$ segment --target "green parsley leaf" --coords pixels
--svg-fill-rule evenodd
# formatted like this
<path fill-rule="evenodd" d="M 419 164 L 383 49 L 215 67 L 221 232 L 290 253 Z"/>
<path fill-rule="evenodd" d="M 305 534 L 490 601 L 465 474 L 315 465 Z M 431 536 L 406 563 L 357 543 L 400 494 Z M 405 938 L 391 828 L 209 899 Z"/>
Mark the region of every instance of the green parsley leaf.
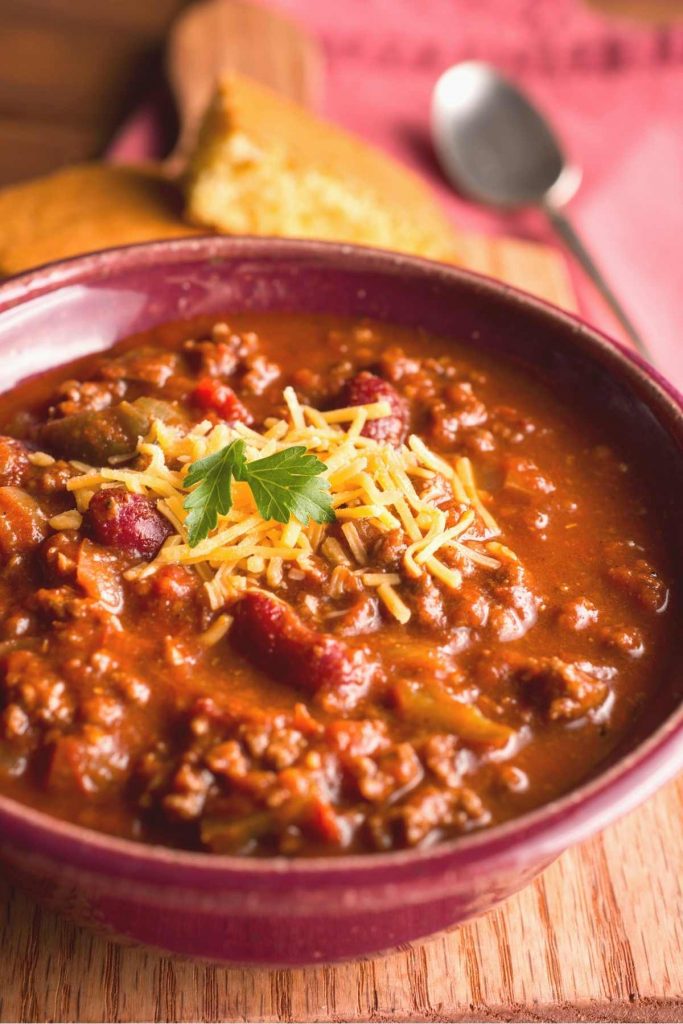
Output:
<path fill-rule="evenodd" d="M 184 480 L 184 487 L 198 486 L 185 498 L 184 507 L 190 512 L 186 519 L 189 544 L 193 548 L 216 527 L 219 513 L 225 516 L 232 506 L 232 479 L 247 483 L 251 490 L 259 512 L 265 518 L 287 523 L 292 515 L 305 526 L 311 518 L 317 523 L 332 522 L 336 517 L 330 501 L 328 481 L 319 479 L 327 466 L 315 456 L 308 454 L 305 446 L 293 446 L 268 457 L 247 462 L 245 455 L 245 442 L 237 439 L 213 455 L 192 464 Z"/>
<path fill-rule="evenodd" d="M 192 464 L 184 480 L 184 487 L 190 487 L 199 484 L 184 501 L 184 507 L 190 512 L 185 521 L 188 532 L 189 546 L 193 547 L 208 536 L 209 532 L 216 527 L 218 516 L 227 514 L 232 506 L 232 479 L 238 476 L 238 470 L 245 461 L 245 441 L 236 439 L 216 453 Z"/>
<path fill-rule="evenodd" d="M 243 463 L 238 479 L 246 481 L 250 487 L 259 510 L 264 519 L 272 519 L 287 524 L 293 514 L 304 526 L 311 519 L 318 523 L 331 522 L 336 518 L 330 502 L 328 481 L 319 479 L 319 475 L 326 470 L 325 464 L 315 456 L 307 453 L 305 446 L 292 446 L 265 458 Z"/>

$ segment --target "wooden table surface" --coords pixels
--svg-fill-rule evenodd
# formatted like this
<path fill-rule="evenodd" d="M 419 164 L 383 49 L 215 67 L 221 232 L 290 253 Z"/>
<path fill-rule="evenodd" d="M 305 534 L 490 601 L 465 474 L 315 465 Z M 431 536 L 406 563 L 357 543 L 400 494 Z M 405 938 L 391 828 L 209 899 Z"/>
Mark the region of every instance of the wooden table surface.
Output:
<path fill-rule="evenodd" d="M 538 881 L 497 911 L 460 929 L 372 960 L 300 970 L 242 969 L 186 962 L 151 951 L 121 946 L 82 929 L 41 908 L 0 878 L 0 1021 L 308 1021 L 595 1020 L 677 1021 L 683 1018 L 683 780 L 669 786 L 646 805 L 599 836 L 562 856 Z M 86 0 L 2 0 L 0 7 L 0 184 L 100 152 L 132 91 L 157 67 L 160 35 L 183 0 L 116 0 L 102 4 Z M 572 302 L 563 268 L 554 255 L 516 243 L 472 239 L 463 261 L 568 306 Z M 641 0 L 592 0 L 603 7 L 648 8 Z"/>
<path fill-rule="evenodd" d="M 99 156 L 128 110 L 161 76 L 163 37 L 172 19 L 190 0 L 0 0 L 0 185 L 43 173 L 67 163 Z M 683 17 L 683 0 L 586 0 L 591 6 L 609 15 L 660 22 Z"/>
<path fill-rule="evenodd" d="M 5 1021 L 328 1021 L 573 1020 L 577 1019 L 671 1021 L 683 1019 L 683 780 L 670 786 L 636 812 L 581 847 L 568 852 L 535 883 L 500 909 L 469 925 L 379 959 L 302 970 L 241 969 L 185 962 L 149 951 L 123 947 L 67 923 L 0 882 L 0 1020 Z M 566 307 L 573 304 L 564 263 L 555 251 L 510 240 L 472 237 L 461 255 L 468 265 L 534 291 Z"/>
<path fill-rule="evenodd" d="M 683 782 L 678 782 L 596 838 L 565 854 L 530 887 L 481 920 L 378 959 L 298 970 L 234 968 L 195 963 L 113 943 L 66 922 L 0 882 L 0 1020 L 5 1021 L 408 1021 L 572 1021 L 577 1020 L 680 1021 L 683 1016 L 683 829 Z"/>

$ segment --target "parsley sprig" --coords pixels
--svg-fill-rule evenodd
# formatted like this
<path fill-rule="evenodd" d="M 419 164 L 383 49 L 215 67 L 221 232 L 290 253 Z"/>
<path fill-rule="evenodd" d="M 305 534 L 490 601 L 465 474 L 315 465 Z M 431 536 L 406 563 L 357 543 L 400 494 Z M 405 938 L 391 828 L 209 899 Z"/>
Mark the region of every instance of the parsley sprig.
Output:
<path fill-rule="evenodd" d="M 264 519 L 285 523 L 293 516 L 304 525 L 311 519 L 318 523 L 331 522 L 336 518 L 330 500 L 328 482 L 319 478 L 327 466 L 315 456 L 309 454 L 304 446 L 292 446 L 265 458 L 246 461 L 244 440 L 235 440 L 216 453 L 192 464 L 185 477 L 184 487 L 195 487 L 183 503 L 189 514 L 185 519 L 190 547 L 194 547 L 216 527 L 219 515 L 226 515 L 232 507 L 232 480 L 248 483 L 258 509 Z"/>

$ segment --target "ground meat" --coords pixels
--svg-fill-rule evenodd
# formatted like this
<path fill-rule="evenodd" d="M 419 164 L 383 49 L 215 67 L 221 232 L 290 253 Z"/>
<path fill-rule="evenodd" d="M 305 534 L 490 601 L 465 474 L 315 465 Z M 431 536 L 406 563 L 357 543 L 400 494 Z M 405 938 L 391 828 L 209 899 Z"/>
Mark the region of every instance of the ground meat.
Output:
<path fill-rule="evenodd" d="M 82 540 L 76 530 L 60 531 L 48 538 L 41 549 L 40 556 L 47 582 L 54 584 L 60 584 L 67 580 L 75 580 L 78 556 Z"/>
<path fill-rule="evenodd" d="M 125 380 L 103 381 L 89 381 L 81 382 L 74 380 L 64 382 L 59 391 L 63 397 L 56 405 L 54 411 L 61 416 L 68 416 L 85 411 L 100 411 L 123 399 L 126 393 L 126 384 Z"/>
<path fill-rule="evenodd" d="M 26 446 L 21 442 L 6 436 L 0 436 L 0 486 L 22 486 L 30 468 L 30 463 Z"/>
<path fill-rule="evenodd" d="M 598 609 L 591 601 L 585 598 L 580 598 L 567 602 L 558 609 L 557 620 L 559 625 L 566 629 L 573 631 L 583 631 L 596 624 L 599 617 Z"/>
<path fill-rule="evenodd" d="M 179 360 L 178 354 L 171 351 L 164 352 L 154 348 L 143 348 L 132 350 L 119 357 L 104 364 L 100 369 L 101 376 L 107 381 L 134 381 L 152 385 L 161 389 L 178 370 Z"/>
<path fill-rule="evenodd" d="M 68 480 L 78 475 L 80 471 L 64 460 L 56 460 L 50 465 L 38 468 L 34 468 L 31 479 L 31 492 L 48 496 L 54 494 L 65 491 Z"/>
<path fill-rule="evenodd" d="M 269 386 L 281 376 L 281 368 L 276 364 L 268 360 L 262 355 L 249 356 L 245 361 L 246 371 L 241 379 L 241 387 L 246 391 L 256 396 L 261 395 L 267 390 Z"/>
<path fill-rule="evenodd" d="M 336 826 L 336 815 L 329 804 L 328 779 L 333 778 L 334 759 L 311 750 L 307 739 L 284 714 L 248 711 L 242 715 L 222 710 L 210 701 L 202 700 L 191 713 L 185 749 L 178 762 L 164 765 L 163 756 L 146 760 L 139 765 L 144 787 L 141 797 L 142 806 L 158 806 L 171 820 L 189 822 L 202 818 L 200 831 L 204 845 L 217 852 L 248 852 L 258 846 L 293 853 L 307 836 L 323 842 L 341 839 Z"/>
<path fill-rule="evenodd" d="M 607 573 L 610 579 L 621 587 L 632 597 L 648 610 L 659 612 L 666 607 L 668 596 L 668 588 L 652 566 L 645 559 L 639 558 L 629 564 L 619 565 L 608 568 Z"/>
<path fill-rule="evenodd" d="M 536 431 L 536 423 L 528 417 L 521 415 L 514 407 L 504 406 L 496 406 L 491 411 L 492 430 L 499 439 L 509 444 L 520 444 L 528 437 Z"/>
<path fill-rule="evenodd" d="M 470 428 L 480 426 L 488 420 L 488 412 L 485 405 L 474 393 L 472 384 L 467 381 L 459 381 L 459 382 L 447 385 L 444 390 L 444 398 L 451 408 L 456 411 L 461 428 Z"/>
<path fill-rule="evenodd" d="M 33 652 L 19 650 L 11 653 L 6 657 L 2 669 L 2 681 L 0 691 L 0 703 L 5 703 L 5 710 L 18 708 L 26 717 L 29 729 L 38 730 L 56 726 L 66 726 L 72 722 L 75 710 L 72 698 L 64 680 L 57 675 L 43 657 Z M 17 721 L 18 711 L 11 710 L 5 719 Z"/>
<path fill-rule="evenodd" d="M 80 718 L 86 722 L 109 730 L 122 722 L 125 712 L 124 704 L 109 694 L 101 693 L 95 693 L 83 700 L 80 706 Z"/>
<path fill-rule="evenodd" d="M 94 602 L 84 599 L 72 586 L 61 586 L 63 587 L 39 588 L 33 593 L 30 606 L 32 611 L 37 612 L 41 619 L 49 621 L 64 621 L 71 618 L 86 617 L 93 608 Z"/>
<path fill-rule="evenodd" d="M 342 763 L 346 772 L 353 780 L 360 797 L 372 803 L 384 803 L 398 793 L 402 793 L 418 785 L 424 775 L 424 770 L 414 747 L 409 743 L 404 742 L 394 745 L 372 757 L 368 755 L 344 759 Z"/>
<path fill-rule="evenodd" d="M 521 496 L 532 497 L 551 494 L 557 489 L 554 484 L 546 474 L 542 473 L 534 461 L 528 458 L 516 457 L 508 457 L 505 461 L 505 489 Z"/>
<path fill-rule="evenodd" d="M 35 619 L 27 609 L 18 607 L 7 612 L 4 617 L 0 629 L 0 634 L 3 639 L 14 639 L 32 634 L 35 631 L 36 625 Z"/>
<path fill-rule="evenodd" d="M 169 762 L 165 751 L 145 755 L 138 764 L 141 808 L 161 811 L 171 822 L 196 823 L 204 845 L 216 852 L 242 853 L 273 850 L 293 856 L 308 841 L 322 846 L 350 841 L 353 833 L 366 828 L 380 848 L 388 848 L 396 841 L 416 845 L 448 823 L 485 820 L 486 812 L 480 800 L 460 782 L 467 765 L 461 755 L 457 780 L 445 767 L 448 760 L 453 770 L 457 755 L 444 744 L 439 752 L 435 743 L 421 755 L 410 742 L 391 743 L 385 723 L 376 719 L 336 720 L 323 729 L 300 710 L 294 716 L 251 710 L 240 713 L 224 711 L 211 701 L 201 700 L 190 713 L 184 750 L 176 761 Z M 435 787 L 423 784 L 427 771 L 446 782 L 449 792 L 440 800 Z M 297 728 L 297 717 L 306 727 Z"/>
<path fill-rule="evenodd" d="M 189 339 L 183 343 L 182 348 L 194 371 L 212 376 L 230 376 L 234 371 L 233 358 L 241 360 L 254 353 L 259 347 L 259 338 L 253 331 L 239 332 L 233 331 L 227 323 L 219 322 L 212 327 L 210 339 L 206 338 L 199 340 Z"/>
<path fill-rule="evenodd" d="M 395 384 L 419 374 L 421 366 L 420 359 L 408 357 L 402 348 L 395 346 L 391 346 L 383 351 L 379 364 L 380 375 Z"/>
<path fill-rule="evenodd" d="M 493 434 L 490 430 L 481 428 L 467 431 L 462 438 L 463 447 L 467 453 L 476 456 L 490 453 L 496 450 L 497 444 Z"/>
<path fill-rule="evenodd" d="M 179 820 L 189 821 L 198 818 L 203 811 L 210 788 L 213 782 L 213 776 L 210 771 L 184 762 L 178 769 L 172 780 L 172 792 L 168 793 L 163 797 L 162 806 L 167 815 L 173 820 Z"/>
<path fill-rule="evenodd" d="M 597 637 L 607 646 L 618 650 L 632 657 L 640 657 L 645 651 L 645 645 L 642 631 L 636 627 L 614 626 L 605 626 L 597 631 Z"/>
<path fill-rule="evenodd" d="M 398 806 L 392 808 L 383 815 L 370 818 L 368 824 L 376 846 L 380 849 L 389 849 L 396 844 L 411 847 L 420 845 L 429 839 L 438 839 L 444 831 L 457 821 L 461 829 L 465 830 L 469 821 L 480 823 L 487 821 L 488 814 L 477 794 L 471 789 L 464 787 L 458 791 L 445 791 L 435 786 L 426 785 Z"/>
<path fill-rule="evenodd" d="M 609 695 L 609 687 L 603 679 L 598 678 L 593 666 L 583 663 L 579 664 L 567 662 L 558 657 L 548 657 L 536 658 L 530 657 L 521 660 L 514 669 L 515 676 L 521 686 L 524 698 L 541 707 L 550 721 L 563 720 L 571 721 L 582 718 L 602 705 Z"/>
<path fill-rule="evenodd" d="M 338 720 L 328 725 L 325 731 L 326 737 L 339 754 L 352 758 L 372 755 L 388 750 L 390 746 L 390 742 L 386 723 L 378 719 L 360 719 L 358 720 Z"/>
<path fill-rule="evenodd" d="M 539 604 L 539 598 L 532 589 L 528 573 L 519 562 L 507 562 L 498 571 L 504 581 L 493 588 L 493 593 L 497 604 L 491 608 L 488 620 L 488 624 L 500 641 L 507 642 L 521 638 L 536 623 Z"/>
<path fill-rule="evenodd" d="M 199 611 L 201 603 L 201 580 L 186 567 L 179 565 L 170 565 L 161 567 L 149 577 L 136 581 L 133 587 L 143 600 L 146 607 L 153 615 L 168 618 L 183 618 L 193 611 L 193 606 Z"/>
<path fill-rule="evenodd" d="M 402 529 L 397 528 L 384 533 L 380 534 L 372 545 L 370 556 L 372 564 L 384 570 L 391 571 L 398 571 L 408 545 L 405 533 Z"/>
<path fill-rule="evenodd" d="M 86 608 L 98 605 L 108 613 L 115 614 L 121 610 L 123 603 L 123 585 L 120 576 L 120 567 L 115 556 L 80 535 L 77 530 L 57 532 L 47 540 L 41 550 L 41 559 L 48 582 L 61 584 L 67 581 L 90 599 L 90 605 L 73 604 L 72 600 L 75 595 L 70 588 L 59 587 L 53 591 L 36 591 L 35 598 L 43 610 L 50 610 L 57 616 L 86 614 Z"/>
<path fill-rule="evenodd" d="M 441 783 L 451 789 L 457 788 L 461 785 L 463 777 L 470 766 L 471 754 L 462 746 L 456 735 L 435 733 L 428 738 L 423 745 L 422 755 L 426 766 L 433 776 Z"/>
<path fill-rule="evenodd" d="M 51 754 L 45 781 L 48 791 L 74 793 L 93 797 L 106 792 L 119 784 L 126 773 L 129 761 L 129 752 L 116 734 L 112 734 L 109 729 L 94 724 L 83 724 L 76 733 L 58 737 L 51 746 Z"/>
<path fill-rule="evenodd" d="M 479 586 L 465 581 L 457 594 L 457 603 L 453 620 L 459 626 L 478 628 L 484 627 L 488 621 L 491 610 L 491 603 L 489 599 L 481 590 Z"/>
<path fill-rule="evenodd" d="M 378 600 L 375 596 L 367 593 L 361 593 L 351 606 L 341 615 L 337 616 L 329 622 L 335 633 L 342 635 L 349 636 L 371 633 L 380 628 L 382 620 Z"/>
<path fill-rule="evenodd" d="M 295 370 L 291 377 L 291 383 L 300 399 L 305 404 L 316 406 L 324 399 L 328 392 L 327 384 L 322 375 L 308 368 L 304 367 Z"/>
<path fill-rule="evenodd" d="M 447 386 L 444 390 L 442 400 L 434 402 L 430 409 L 429 435 L 433 442 L 443 449 L 451 448 L 460 438 L 461 433 L 480 427 L 487 421 L 488 415 L 485 405 L 475 396 L 472 386 L 469 382 L 458 382 Z"/>
<path fill-rule="evenodd" d="M 201 341 L 189 340 L 183 345 L 183 350 L 191 366 L 201 377 L 218 378 L 228 378 L 237 370 L 239 363 L 238 353 L 240 340 L 236 335 L 226 341 L 221 340 L 215 341 L 205 340 Z"/>
<path fill-rule="evenodd" d="M 444 599 L 440 589 L 428 573 L 423 573 L 413 584 L 413 594 L 411 604 L 415 611 L 417 619 L 422 625 L 434 630 L 443 630 L 447 625 L 448 621 Z"/>

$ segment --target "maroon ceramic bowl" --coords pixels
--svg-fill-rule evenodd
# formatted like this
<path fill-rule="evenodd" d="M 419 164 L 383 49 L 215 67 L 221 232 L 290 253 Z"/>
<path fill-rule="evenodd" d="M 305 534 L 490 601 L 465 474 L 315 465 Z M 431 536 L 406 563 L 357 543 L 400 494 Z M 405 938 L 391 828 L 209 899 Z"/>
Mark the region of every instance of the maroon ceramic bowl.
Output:
<path fill-rule="evenodd" d="M 559 800 L 507 824 L 428 849 L 321 860 L 253 860 L 175 851 L 115 839 L 64 823 L 0 797 L 0 858 L 35 892 L 83 920 L 129 938 L 193 956 L 254 963 L 300 964 L 372 953 L 450 926 L 488 910 L 522 887 L 564 850 L 635 806 L 683 767 L 682 661 L 680 657 L 660 686 L 660 693 L 617 758 L 588 783 Z M 520 361 L 556 385 L 560 394 L 609 411 L 633 454 L 643 459 L 664 504 L 683 497 L 683 410 L 681 396 L 640 360 L 571 317 L 490 280 L 422 260 L 341 245 L 272 240 L 193 238 L 104 252 L 45 267 L 0 285 L 0 354 L 5 388 L 21 377 L 164 322 L 202 314 L 279 310 L 351 314 L 422 327 Z M 672 559 L 682 559 L 683 520 L 681 516 L 670 545 Z M 671 572 L 683 579 L 678 563 Z"/>

